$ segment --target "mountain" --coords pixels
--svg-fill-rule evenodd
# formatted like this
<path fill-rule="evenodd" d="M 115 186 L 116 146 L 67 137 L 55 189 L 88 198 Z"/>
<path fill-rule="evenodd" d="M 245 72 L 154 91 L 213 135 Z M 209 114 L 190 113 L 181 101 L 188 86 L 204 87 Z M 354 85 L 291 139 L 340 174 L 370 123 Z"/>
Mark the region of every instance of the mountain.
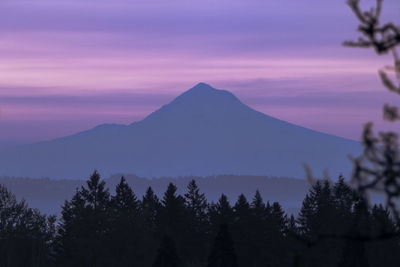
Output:
<path fill-rule="evenodd" d="M 127 125 L 105 124 L 84 132 L 50 141 L 0 150 L 0 175 L 61 178 L 85 178 L 96 168 L 106 177 L 114 173 L 130 173 L 146 177 L 199 175 L 204 176 L 223 174 L 304 177 L 304 163 L 308 164 L 316 174 L 321 174 L 326 168 L 334 178 L 340 173 L 348 175 L 351 169 L 351 163 L 348 158 L 348 154 L 359 155 L 361 148 L 358 142 L 318 132 L 285 122 L 256 111 L 242 103 L 238 98 L 228 91 L 215 89 L 204 83 L 200 83 L 140 121 Z"/>

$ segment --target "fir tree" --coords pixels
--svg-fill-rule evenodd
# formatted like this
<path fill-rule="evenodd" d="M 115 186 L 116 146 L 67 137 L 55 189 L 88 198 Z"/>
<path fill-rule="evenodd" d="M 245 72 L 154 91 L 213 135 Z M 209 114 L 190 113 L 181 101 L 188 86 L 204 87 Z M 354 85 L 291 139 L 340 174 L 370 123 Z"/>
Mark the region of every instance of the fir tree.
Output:
<path fill-rule="evenodd" d="M 140 202 L 137 198 L 133 191 L 126 181 L 122 175 L 120 182 L 116 187 L 116 194 L 111 199 L 111 204 L 113 209 L 118 213 L 117 216 L 126 216 L 134 218 L 138 216 L 140 209 Z"/>
<path fill-rule="evenodd" d="M 177 188 L 174 184 L 170 183 L 167 188 L 162 200 L 162 205 L 160 211 L 160 220 L 159 231 L 160 235 L 167 235 L 174 238 L 178 252 L 181 256 L 182 263 L 185 264 L 190 258 L 189 252 L 186 244 L 190 239 L 191 234 L 187 226 L 188 222 L 188 214 L 185 207 L 185 202 L 183 197 L 177 194 Z"/>
<path fill-rule="evenodd" d="M 188 264 L 196 265 L 194 264 L 202 265 L 206 262 L 207 252 L 207 239 L 208 221 L 207 212 L 208 204 L 205 195 L 201 193 L 195 181 L 196 180 L 191 180 L 187 188 L 187 192 L 185 195 L 185 204 L 187 211 L 187 215 L 188 217 L 186 225 L 187 230 L 186 233 L 184 250 L 183 252 L 190 263 Z"/>
<path fill-rule="evenodd" d="M 122 177 L 119 184 L 116 187 L 116 194 L 111 199 L 110 222 L 110 250 L 112 254 L 113 262 L 112 266 L 125 266 L 137 262 L 141 255 L 142 247 L 139 240 L 143 238 L 141 234 L 141 226 L 139 221 L 140 209 L 140 203 L 132 190 L 126 181 L 124 177 Z"/>
<path fill-rule="evenodd" d="M 235 242 L 238 261 L 239 265 L 252 267 L 254 259 L 246 255 L 251 255 L 253 250 L 255 246 L 252 233 L 254 229 L 250 227 L 252 216 L 251 218 L 252 213 L 250 209 L 250 205 L 245 197 L 242 193 L 238 198 L 238 199 L 233 208 L 234 212 L 234 219 L 232 227 L 231 226 L 233 239 Z"/>
<path fill-rule="evenodd" d="M 176 233 L 182 233 L 183 220 L 185 220 L 185 210 L 184 200 L 181 196 L 177 195 L 177 188 L 174 184 L 170 183 L 163 197 L 162 202 L 161 214 L 160 220 L 161 226 L 166 234 L 170 235 L 174 235 Z"/>
<path fill-rule="evenodd" d="M 53 259 L 53 244 L 55 236 L 55 216 L 49 216 L 43 215 L 37 210 L 29 208 L 25 201 L 17 201 L 15 195 L 2 185 L 0 185 L 0 266 L 51 266 L 54 264 Z"/>
<path fill-rule="evenodd" d="M 266 212 L 265 208 L 266 208 L 259 190 L 257 190 L 255 194 L 251 203 L 251 207 L 254 215 L 255 217 L 260 219 L 261 220 L 265 219 L 265 212 Z"/>
<path fill-rule="evenodd" d="M 213 226 L 218 226 L 222 224 L 228 224 L 232 222 L 233 220 L 234 215 L 233 214 L 233 210 L 230 204 L 226 195 L 222 194 L 217 203 L 212 203 L 209 209 L 210 219 L 212 222 Z"/>
<path fill-rule="evenodd" d="M 63 207 L 61 222 L 58 233 L 59 255 L 59 261 L 66 266 L 82 265 L 91 266 L 106 266 L 109 264 L 107 255 L 109 250 L 107 249 L 110 221 L 109 213 L 110 201 L 110 196 L 108 191 L 105 187 L 105 182 L 100 180 L 99 172 L 95 171 L 87 182 L 87 188 L 83 187 L 75 193 L 71 201 L 66 201 Z"/>
<path fill-rule="evenodd" d="M 142 199 L 141 206 L 141 220 L 140 218 L 142 233 L 143 237 L 141 247 L 144 252 L 142 257 L 143 261 L 143 266 L 150 266 L 153 262 L 157 252 L 157 248 L 159 241 L 159 221 L 161 204 L 158 198 L 150 186 L 146 191 L 146 192 Z"/>
<path fill-rule="evenodd" d="M 149 187 L 146 191 L 145 195 L 143 196 L 142 203 L 142 207 L 141 207 L 144 224 L 149 230 L 153 231 L 158 225 L 159 214 L 160 210 L 161 204 L 157 196 L 151 187 Z"/>
<path fill-rule="evenodd" d="M 205 222 L 207 218 L 206 215 L 207 208 L 208 206 L 206 198 L 204 194 L 200 192 L 195 180 L 191 180 L 189 183 L 188 187 L 188 191 L 185 195 L 185 201 L 187 209 L 188 209 L 199 222 Z"/>

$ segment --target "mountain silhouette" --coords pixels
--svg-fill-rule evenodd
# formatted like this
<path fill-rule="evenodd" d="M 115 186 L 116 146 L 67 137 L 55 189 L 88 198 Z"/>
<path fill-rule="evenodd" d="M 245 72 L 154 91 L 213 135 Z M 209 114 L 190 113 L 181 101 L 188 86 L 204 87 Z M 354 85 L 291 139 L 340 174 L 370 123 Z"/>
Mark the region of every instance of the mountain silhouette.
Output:
<path fill-rule="evenodd" d="M 106 177 L 115 173 L 130 173 L 145 177 L 178 176 L 194 175 L 203 176 L 223 174 L 282 176 L 297 177 L 305 177 L 304 165 L 308 164 L 316 174 L 321 174 L 326 168 L 333 177 L 342 173 L 347 176 L 352 168 L 348 154 L 359 155 L 361 148 L 358 142 L 315 131 L 279 120 L 259 112 L 242 103 L 238 98 L 228 91 L 215 89 L 205 83 L 200 83 L 140 121 L 129 125 L 105 124 L 84 132 L 50 141 L 4 149 L 0 153 L 0 175 L 60 178 L 86 178 L 95 168 Z"/>

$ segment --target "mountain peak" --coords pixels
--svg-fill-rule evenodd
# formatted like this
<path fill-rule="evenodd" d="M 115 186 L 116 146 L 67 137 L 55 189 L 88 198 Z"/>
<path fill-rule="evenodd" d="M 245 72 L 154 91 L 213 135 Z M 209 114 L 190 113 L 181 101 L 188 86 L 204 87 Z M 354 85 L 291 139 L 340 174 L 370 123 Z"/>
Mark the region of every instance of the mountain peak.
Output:
<path fill-rule="evenodd" d="M 198 97 L 201 96 L 209 95 L 211 96 L 217 94 L 220 90 L 214 88 L 208 84 L 201 82 L 196 85 L 182 94 L 182 96 L 185 95 L 194 95 Z"/>
<path fill-rule="evenodd" d="M 84 132 L 52 141 L 0 150 L 0 176 L 23 176 L 65 178 L 81 178 L 95 168 L 107 176 L 116 173 L 135 173 L 144 177 L 178 176 L 206 176 L 229 173 L 236 174 L 283 176 L 299 177 L 303 172 L 303 164 L 307 163 L 317 173 L 322 172 L 327 166 L 334 176 L 340 173 L 349 173 L 352 167 L 346 156 L 350 154 L 359 154 L 361 147 L 355 142 L 320 133 L 275 119 L 250 108 L 228 91 L 215 89 L 203 82 L 182 94 L 170 103 L 157 110 L 141 121 L 128 126 L 106 125 Z"/>
<path fill-rule="evenodd" d="M 239 112 L 247 108 L 238 98 L 228 91 L 224 90 L 216 89 L 205 83 L 199 83 L 180 95 L 171 102 L 148 116 L 144 121 L 158 120 L 162 120 L 166 122 L 176 121 L 178 125 L 184 121 L 191 121 L 195 118 L 202 118 L 209 121 L 222 117 L 233 116 Z"/>
<path fill-rule="evenodd" d="M 228 91 L 224 90 L 216 89 L 205 83 L 201 82 L 196 85 L 182 94 L 176 98 L 174 102 L 188 101 L 190 102 L 194 101 L 198 103 L 207 102 L 212 102 L 219 103 L 227 101 L 229 102 L 233 101 L 236 102 L 240 102 L 233 94 Z"/>
<path fill-rule="evenodd" d="M 189 90 L 189 91 L 192 90 L 217 90 L 208 84 L 203 82 L 201 82 L 199 83 Z"/>

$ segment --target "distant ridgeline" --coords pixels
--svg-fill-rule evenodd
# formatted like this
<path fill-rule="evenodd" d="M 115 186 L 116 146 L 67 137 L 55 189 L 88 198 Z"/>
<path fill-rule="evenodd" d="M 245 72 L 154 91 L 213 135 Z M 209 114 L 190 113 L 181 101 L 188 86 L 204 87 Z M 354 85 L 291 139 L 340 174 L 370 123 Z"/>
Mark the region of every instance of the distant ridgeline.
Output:
<path fill-rule="evenodd" d="M 87 182 L 67 198 L 62 207 L 62 213 L 58 221 L 54 216 L 46 216 L 17 200 L 7 188 L 0 184 L 0 266 L 9 267 L 19 266 L 30 267 L 76 266 L 117 267 L 135 266 L 146 267 L 260 267 L 272 266 L 287 267 L 309 266 L 372 267 L 398 267 L 400 260 L 400 239 L 398 228 L 391 218 L 388 211 L 381 206 L 369 207 L 365 201 L 340 178 L 335 184 L 326 181 L 316 181 L 305 196 L 298 216 L 287 216 L 279 202 L 266 202 L 257 190 L 249 197 L 239 194 L 231 204 L 223 193 L 216 201 L 210 202 L 195 181 L 187 179 L 186 188 L 181 194 L 173 183 L 168 183 L 159 198 L 149 186 L 142 197 L 137 197 L 124 178 L 108 180 L 116 184 L 111 193 L 98 173 L 94 172 Z M 214 181 L 225 181 L 223 177 Z M 201 180 L 210 182 L 212 178 Z M 270 181 L 278 182 L 282 180 L 275 179 Z"/>
<path fill-rule="evenodd" d="M 56 179 L 67 178 L 82 178 L 96 168 L 106 177 L 116 173 L 132 173 L 144 177 L 212 176 L 221 174 L 281 176 L 303 178 L 304 174 L 303 164 L 308 164 L 315 173 L 320 174 L 327 168 L 333 178 L 340 175 L 349 176 L 352 164 L 348 158 L 349 154 L 358 155 L 362 152 L 358 142 L 315 131 L 291 124 L 256 111 L 244 104 L 230 92 L 215 89 L 204 83 L 200 83 L 140 121 L 127 125 L 105 124 L 84 132 L 50 141 L 10 148 L 0 149 L 0 175 L 38 178 L 49 177 Z"/>

